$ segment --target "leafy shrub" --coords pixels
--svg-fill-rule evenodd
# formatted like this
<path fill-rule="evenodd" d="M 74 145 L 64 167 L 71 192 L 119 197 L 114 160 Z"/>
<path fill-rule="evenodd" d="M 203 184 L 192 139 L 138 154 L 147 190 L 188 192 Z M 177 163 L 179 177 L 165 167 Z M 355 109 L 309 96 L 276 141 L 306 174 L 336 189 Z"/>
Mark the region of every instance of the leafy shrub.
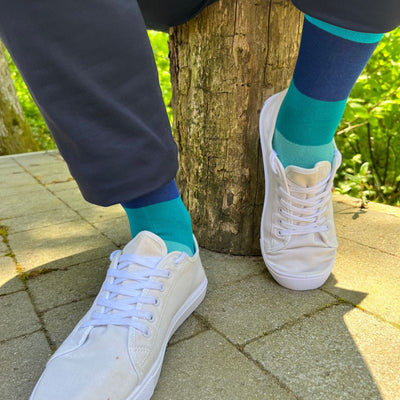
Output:
<path fill-rule="evenodd" d="M 348 100 L 342 121 L 337 131 L 336 142 L 343 155 L 343 162 L 336 179 L 336 188 L 341 193 L 346 193 L 364 200 L 372 200 L 394 205 L 400 205 L 400 54 L 400 28 L 389 34 L 386 34 L 355 85 Z"/>

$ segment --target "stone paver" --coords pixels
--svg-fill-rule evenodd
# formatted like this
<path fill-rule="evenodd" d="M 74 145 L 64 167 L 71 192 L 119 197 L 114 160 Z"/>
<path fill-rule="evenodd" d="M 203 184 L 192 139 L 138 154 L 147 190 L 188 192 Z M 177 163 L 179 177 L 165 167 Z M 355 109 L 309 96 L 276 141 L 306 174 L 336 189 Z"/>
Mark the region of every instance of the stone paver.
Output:
<path fill-rule="evenodd" d="M 131 235 L 128 221 L 125 215 L 120 217 L 111 219 L 107 219 L 100 222 L 94 223 L 93 225 L 114 243 L 118 246 L 123 246 L 131 240 Z"/>
<path fill-rule="evenodd" d="M 297 293 L 281 287 L 274 283 L 266 274 L 245 279 L 235 284 L 223 287 L 210 292 L 197 310 L 197 312 L 209 321 L 212 326 L 236 344 L 243 344 L 248 341 L 276 329 L 285 324 L 317 310 L 336 301 L 333 297 L 318 290 Z"/>
<path fill-rule="evenodd" d="M 52 184 L 60 182 L 67 182 L 72 179 L 71 175 L 68 169 L 65 164 L 61 163 L 54 159 L 54 162 L 50 164 L 45 165 L 41 165 L 29 167 L 29 172 L 38 180 L 43 184 Z"/>
<path fill-rule="evenodd" d="M 123 209 L 120 205 L 115 205 L 108 207 L 93 207 L 81 209 L 78 212 L 84 219 L 91 223 L 99 223 L 99 222 L 111 219 L 116 219 L 120 217 L 125 217 L 126 215 Z"/>
<path fill-rule="evenodd" d="M 72 180 L 68 179 L 67 181 L 63 182 L 57 182 L 51 183 L 46 185 L 46 188 L 53 193 L 57 193 L 61 191 L 74 191 L 78 190 L 78 187 L 75 181 L 71 179 Z"/>
<path fill-rule="evenodd" d="M 357 309 L 354 309 L 344 315 L 344 322 L 349 333 L 356 346 L 358 351 L 379 389 L 383 399 L 395 399 L 399 396 L 400 390 L 400 381 L 399 377 L 400 363 L 400 330 L 393 326 L 380 320 L 374 316 L 363 312 Z"/>
<path fill-rule="evenodd" d="M 3 174 L 0 169 L 0 193 L 5 193 L 8 188 L 30 185 L 37 185 L 38 181 L 28 173 L 21 171 L 15 173 L 9 174 L 11 173 Z"/>
<path fill-rule="evenodd" d="M 1 256 L 7 253 L 8 253 L 8 248 L 6 244 L 4 242 L 2 237 L 0 237 L 0 254 Z"/>
<path fill-rule="evenodd" d="M 47 190 L 41 185 L 37 184 L 37 180 L 32 184 L 12 186 L 8 186 L 5 184 L 2 185 L 0 180 L 0 203 L 6 199 L 18 197 L 29 196 L 35 192 L 43 192 Z M 1 176 L 1 171 L 0 174 Z"/>
<path fill-rule="evenodd" d="M 261 257 L 243 257 L 226 255 L 212 252 L 205 249 L 200 249 L 200 252 L 203 265 L 207 274 L 208 282 L 208 294 L 217 288 L 231 284 L 256 275 L 262 274 L 266 275 L 266 268 Z"/>
<path fill-rule="evenodd" d="M 0 255 L 0 295 L 11 293 L 23 289 L 22 281 L 18 277 L 15 263 L 11 257 Z M 8 249 L 5 250 L 8 251 Z"/>
<path fill-rule="evenodd" d="M 320 290 L 299 293 L 282 288 L 273 281 L 260 257 L 235 257 L 201 249 L 201 256 L 209 281 L 206 299 L 196 311 L 175 333 L 168 346 L 160 381 L 153 400 L 241 400 L 245 399 L 302 400 L 340 399 L 363 400 L 398 400 L 400 360 L 400 241 L 400 208 L 371 204 L 364 210 L 357 208 L 358 201 L 345 196 L 334 195 L 335 217 L 340 246 L 333 274 Z M 0 157 L 0 224 L 7 227 L 5 241 L 0 240 L 0 399 L 26 400 L 52 351 L 59 346 L 78 321 L 90 307 L 100 287 L 109 264 L 108 255 L 131 238 L 123 209 L 119 206 L 104 208 L 87 203 L 82 197 L 57 151 Z M 24 271 L 20 278 L 17 267 Z M 15 254 L 15 259 L 5 254 Z"/>
<path fill-rule="evenodd" d="M 11 156 L 12 159 L 19 164 L 28 169 L 32 167 L 48 164 L 51 164 L 55 162 L 60 161 L 59 155 L 57 151 L 49 151 L 47 152 L 39 152 L 23 154 L 19 154 Z"/>
<path fill-rule="evenodd" d="M 5 219 L 4 222 L 9 227 L 8 232 L 10 234 L 36 229 L 40 229 L 45 227 L 67 222 L 74 220 L 80 219 L 80 215 L 66 206 L 60 205 L 60 207 L 56 209 L 51 209 L 46 211 L 42 211 L 31 214 L 26 215 L 26 214 L 18 216 L 13 218 Z"/>
<path fill-rule="evenodd" d="M 27 284 L 38 310 L 42 311 L 83 299 L 97 294 L 105 277 L 109 262 L 108 258 L 100 258 L 64 269 L 42 274 L 27 280 Z"/>
<path fill-rule="evenodd" d="M 28 195 L 7 197 L 2 199 L 0 203 L 0 214 L 3 220 L 14 217 L 25 216 L 46 210 L 52 210 L 65 207 L 65 205 L 56 197 L 48 191 L 44 190 L 42 191 L 33 191 Z M 27 201 L 29 198 L 29 207 L 27 207 Z"/>
<path fill-rule="evenodd" d="M 78 322 L 89 309 L 95 298 L 93 297 L 71 303 L 54 308 L 44 313 L 42 317 L 49 335 L 53 344 L 58 348 L 73 329 Z"/>
<path fill-rule="evenodd" d="M 337 213 L 335 216 L 338 236 L 356 242 L 361 243 L 367 246 L 378 249 L 389 254 L 396 255 L 400 255 L 400 242 L 398 239 L 400 236 L 400 218 L 387 214 L 373 210 L 361 211 L 349 209 Z M 398 218 L 398 224 L 393 223 L 394 218 Z"/>
<path fill-rule="evenodd" d="M 41 327 L 37 316 L 28 295 L 25 291 L 21 291 L 4 296 L 0 296 L 0 342 L 4 341 L 11 338 L 21 336 L 36 331 Z"/>
<path fill-rule="evenodd" d="M 10 400 L 27 400 L 36 383 L 51 352 L 45 337 L 40 331 L 34 334 L 10 340 L 0 344 L 0 398 Z"/>
<path fill-rule="evenodd" d="M 79 210 L 87 208 L 97 208 L 99 207 L 93 205 L 93 204 L 86 202 L 84 198 L 82 196 L 79 191 L 75 190 L 62 190 L 54 192 L 55 195 L 64 202 L 70 207 L 76 210 Z"/>
<path fill-rule="evenodd" d="M 215 332 L 208 331 L 200 334 L 189 340 L 184 341 L 168 348 L 165 359 L 159 383 L 152 400 L 186 400 L 190 399 L 205 400 L 259 399 L 264 400 L 295 400 L 294 396 L 287 390 L 281 387 L 272 376 L 266 374 L 234 347 Z"/>
<path fill-rule="evenodd" d="M 271 334 L 245 347 L 245 351 L 285 384 L 302 399 L 317 400 L 324 399 L 328 400 L 345 399 L 357 400 L 380 399 L 382 394 L 387 393 L 388 397 L 395 400 L 399 385 L 397 373 L 400 363 L 398 355 L 400 332 L 392 326 L 348 305 L 341 305 L 328 308 L 298 323 Z M 377 377 L 387 371 L 390 375 L 380 381 L 381 394 L 371 372 Z"/>
<path fill-rule="evenodd" d="M 25 271 L 31 270 L 37 268 L 43 268 L 47 267 L 57 268 L 75 264 L 79 261 L 83 262 L 87 260 L 89 256 L 84 254 L 88 251 L 93 250 L 99 251 L 104 256 L 109 253 L 109 249 L 115 249 L 115 245 L 89 224 L 82 220 L 78 220 L 45 227 L 41 229 L 22 232 L 9 235 L 9 239 L 10 245 L 17 257 L 17 260 Z"/>
<path fill-rule="evenodd" d="M 324 287 L 329 292 L 360 306 L 364 309 L 373 313 L 388 321 L 400 324 L 400 261 L 399 257 L 395 257 L 378 250 L 346 240 L 339 239 L 339 250 L 333 273 Z"/>

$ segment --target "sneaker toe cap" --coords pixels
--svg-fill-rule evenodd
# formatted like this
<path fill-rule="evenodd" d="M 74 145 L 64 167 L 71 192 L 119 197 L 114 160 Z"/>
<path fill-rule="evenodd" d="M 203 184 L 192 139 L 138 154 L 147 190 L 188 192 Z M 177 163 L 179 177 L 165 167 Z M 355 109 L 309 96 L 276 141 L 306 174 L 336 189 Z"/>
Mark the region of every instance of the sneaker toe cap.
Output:
<path fill-rule="evenodd" d="M 314 247 L 310 248 L 304 247 L 302 248 L 292 248 L 277 252 L 269 252 L 264 254 L 264 259 L 267 267 L 273 277 L 279 283 L 285 287 L 296 290 L 305 290 L 314 289 L 321 286 L 328 278 L 334 263 L 336 255 L 336 248 L 332 247 Z"/>
<path fill-rule="evenodd" d="M 89 340 L 78 349 L 50 360 L 32 395 L 31 400 L 97 400 L 102 398 L 123 399 L 127 398 L 137 384 L 137 376 L 133 368 L 125 345 L 116 340 L 112 343 L 102 343 L 102 340 L 94 341 Z"/>

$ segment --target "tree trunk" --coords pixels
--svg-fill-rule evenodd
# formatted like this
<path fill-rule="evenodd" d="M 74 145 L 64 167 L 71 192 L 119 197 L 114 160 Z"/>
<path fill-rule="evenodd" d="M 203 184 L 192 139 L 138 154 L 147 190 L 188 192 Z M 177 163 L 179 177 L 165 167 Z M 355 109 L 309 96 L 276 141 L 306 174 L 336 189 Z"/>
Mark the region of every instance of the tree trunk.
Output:
<path fill-rule="evenodd" d="M 180 170 L 177 180 L 185 203 L 192 217 L 195 233 L 201 246 L 212 250 L 245 255 L 259 254 L 259 231 L 264 191 L 264 177 L 258 130 L 258 119 L 263 102 L 271 95 L 287 87 L 295 65 L 301 32 L 301 15 L 288 0 L 221 0 L 207 8 L 198 16 L 186 24 L 170 29 L 171 76 L 173 91 L 174 133 L 180 152 Z"/>
<path fill-rule="evenodd" d="M 18 153 L 39 150 L 33 138 L 31 130 L 26 120 L 21 106 L 17 97 L 13 82 L 9 71 L 7 59 L 4 52 L 4 46 L 0 41 L 0 155 Z"/>

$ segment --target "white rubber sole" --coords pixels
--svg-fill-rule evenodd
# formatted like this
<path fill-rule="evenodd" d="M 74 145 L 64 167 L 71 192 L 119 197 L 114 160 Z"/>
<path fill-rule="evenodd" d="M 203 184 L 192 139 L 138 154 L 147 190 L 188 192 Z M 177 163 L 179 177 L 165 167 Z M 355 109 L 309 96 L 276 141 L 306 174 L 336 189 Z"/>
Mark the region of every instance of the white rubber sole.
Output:
<path fill-rule="evenodd" d="M 175 315 L 171 322 L 166 336 L 159 354 L 153 366 L 145 376 L 143 380 L 126 400 L 147 400 L 151 399 L 160 376 L 163 361 L 167 345 L 171 337 L 180 326 L 195 310 L 201 303 L 206 295 L 207 285 L 207 278 L 205 278 L 201 284 L 186 301 Z"/>
<path fill-rule="evenodd" d="M 317 289 L 323 285 L 329 277 L 332 269 L 332 267 L 318 275 L 303 275 L 305 276 L 290 274 L 285 274 L 275 269 L 268 264 L 266 258 L 263 253 L 264 261 L 266 265 L 268 270 L 274 279 L 282 286 L 289 289 L 297 291 L 301 291 Z"/>
<path fill-rule="evenodd" d="M 276 269 L 269 264 L 267 255 L 264 246 L 264 237 L 263 233 L 264 219 L 267 207 L 269 180 L 267 168 L 268 164 L 266 143 L 264 142 L 270 137 L 264 130 L 263 121 L 270 121 L 269 129 L 275 130 L 276 121 L 281 104 L 286 94 L 286 90 L 269 97 L 264 104 L 260 114 L 259 126 L 261 146 L 264 166 L 265 188 L 265 193 L 262 216 L 261 223 L 260 244 L 261 250 L 265 265 L 275 281 L 285 288 L 298 291 L 312 290 L 321 287 L 327 280 L 332 270 L 334 262 L 327 268 L 323 271 L 317 274 L 307 275 L 300 275 L 284 273 Z M 278 97 L 282 99 L 278 102 Z"/>

